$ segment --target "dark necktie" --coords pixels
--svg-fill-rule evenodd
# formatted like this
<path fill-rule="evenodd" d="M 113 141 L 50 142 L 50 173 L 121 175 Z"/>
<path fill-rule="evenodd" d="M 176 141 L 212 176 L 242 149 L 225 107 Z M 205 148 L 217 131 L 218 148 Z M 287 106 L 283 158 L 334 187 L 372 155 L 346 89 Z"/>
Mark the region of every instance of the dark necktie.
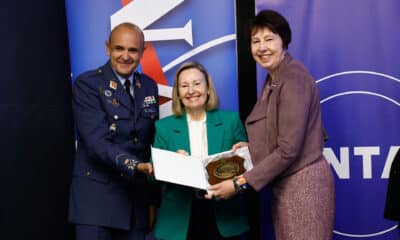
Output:
<path fill-rule="evenodd" d="M 132 103 L 134 103 L 134 99 L 131 93 L 131 81 L 128 79 L 126 79 L 124 83 L 125 90 L 127 93 Z"/>

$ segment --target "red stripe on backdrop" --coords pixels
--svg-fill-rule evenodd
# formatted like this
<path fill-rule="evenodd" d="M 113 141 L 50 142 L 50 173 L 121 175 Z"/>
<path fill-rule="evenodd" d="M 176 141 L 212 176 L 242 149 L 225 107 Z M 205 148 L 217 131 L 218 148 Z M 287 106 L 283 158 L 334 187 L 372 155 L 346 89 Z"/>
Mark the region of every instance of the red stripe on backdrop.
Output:
<path fill-rule="evenodd" d="M 124 6 L 131 2 L 133 0 L 121 0 L 123 6 Z"/>

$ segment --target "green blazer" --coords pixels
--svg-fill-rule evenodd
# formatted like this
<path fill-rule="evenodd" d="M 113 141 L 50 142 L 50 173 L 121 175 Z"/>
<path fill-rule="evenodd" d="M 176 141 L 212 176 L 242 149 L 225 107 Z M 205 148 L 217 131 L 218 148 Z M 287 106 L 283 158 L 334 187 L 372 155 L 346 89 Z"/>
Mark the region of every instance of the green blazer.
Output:
<path fill-rule="evenodd" d="M 165 183 L 160 208 L 156 219 L 155 232 L 156 239 L 169 240 L 185 240 L 187 235 L 190 218 L 193 194 L 193 188 L 172 184 Z M 224 151 L 231 149 L 234 144 L 240 141 L 247 141 L 245 131 L 237 113 L 218 110 L 207 112 L 206 120 L 208 143 L 208 151 L 209 155 Z M 167 117 L 156 122 L 156 131 L 154 147 L 174 151 L 181 149 L 190 153 L 190 148 L 188 128 L 186 114 L 180 117 L 172 116 Z M 240 195 L 228 200 L 213 201 L 217 226 L 221 235 L 225 237 L 229 237 L 243 233 L 248 230 L 247 220 L 242 202 L 242 197 Z"/>

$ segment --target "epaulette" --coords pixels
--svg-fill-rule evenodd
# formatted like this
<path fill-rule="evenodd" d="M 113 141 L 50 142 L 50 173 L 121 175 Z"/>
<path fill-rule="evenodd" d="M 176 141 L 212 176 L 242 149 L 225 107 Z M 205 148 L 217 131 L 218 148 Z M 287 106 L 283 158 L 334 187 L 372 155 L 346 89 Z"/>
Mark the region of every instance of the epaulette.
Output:
<path fill-rule="evenodd" d="M 90 71 L 87 73 L 87 77 L 96 77 L 104 74 L 104 71 L 100 68 L 98 68 L 98 69 Z"/>

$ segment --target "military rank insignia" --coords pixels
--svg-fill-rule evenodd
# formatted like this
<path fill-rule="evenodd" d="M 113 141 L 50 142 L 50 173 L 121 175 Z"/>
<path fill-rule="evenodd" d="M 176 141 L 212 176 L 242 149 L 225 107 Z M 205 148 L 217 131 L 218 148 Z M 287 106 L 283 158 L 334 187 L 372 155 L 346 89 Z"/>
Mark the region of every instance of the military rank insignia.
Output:
<path fill-rule="evenodd" d="M 118 89 L 117 88 L 117 82 L 113 80 L 110 80 L 109 87 L 114 90 Z"/>

